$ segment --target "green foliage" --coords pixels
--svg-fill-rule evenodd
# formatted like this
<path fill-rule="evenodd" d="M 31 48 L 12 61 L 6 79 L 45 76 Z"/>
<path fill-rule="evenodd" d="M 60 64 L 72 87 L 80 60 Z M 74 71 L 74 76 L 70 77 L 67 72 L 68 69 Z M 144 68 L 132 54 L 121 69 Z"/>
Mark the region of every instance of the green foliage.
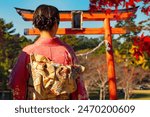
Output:
<path fill-rule="evenodd" d="M 4 19 L 0 18 L 0 79 L 2 80 L 3 84 L 6 84 L 6 80 L 7 80 L 9 74 L 9 70 L 12 69 L 13 66 L 18 56 L 18 55 L 22 48 L 32 42 L 32 41 L 27 39 L 26 37 L 22 36 L 21 36 L 18 34 L 14 34 L 15 30 L 13 27 L 13 23 L 5 23 Z M 4 90 L 6 86 L 3 86 Z"/>
<path fill-rule="evenodd" d="M 81 36 L 69 35 L 65 35 L 59 38 L 64 41 L 64 42 L 68 44 L 76 51 L 78 52 L 76 53 L 83 53 L 91 50 L 97 46 L 98 46 L 98 45 L 103 39 L 103 37 L 99 38 L 89 38 L 85 36 Z M 100 54 L 105 52 L 105 49 L 104 45 L 102 46 L 97 50 L 94 52 L 95 55 Z"/>
<path fill-rule="evenodd" d="M 119 42 L 123 41 L 121 42 L 123 43 L 119 44 L 118 49 L 120 52 L 120 53 L 124 54 L 128 54 L 128 51 L 131 47 L 133 43 L 132 37 L 138 35 L 136 34 L 141 33 L 137 30 L 136 29 L 136 25 L 134 19 L 135 18 L 131 18 L 129 19 L 128 19 L 124 21 L 125 20 L 121 21 L 118 21 L 116 25 L 114 26 L 117 27 L 122 27 L 126 29 L 127 31 L 127 33 L 125 34 L 119 35 L 119 37 L 115 40 L 119 40 L 117 41 Z"/>
<path fill-rule="evenodd" d="M 147 54 L 142 54 L 144 55 L 137 60 L 133 55 L 134 53 L 133 46 L 133 42 L 132 38 L 138 35 L 138 34 L 142 31 L 138 29 L 134 21 L 134 18 L 131 18 L 125 21 L 118 21 L 117 25 L 115 26 L 118 27 L 125 27 L 127 29 L 128 33 L 121 35 L 115 40 L 122 43 L 119 43 L 117 48 L 117 45 L 115 48 L 117 55 L 119 55 L 121 60 L 117 60 L 120 61 L 124 61 L 126 65 L 139 66 L 140 66 L 144 69 L 146 69 L 150 68 L 149 59 L 150 58 L 145 55 Z M 115 58 L 118 59 L 120 58 Z"/>
<path fill-rule="evenodd" d="M 75 50 L 77 46 L 79 41 L 76 37 L 75 35 L 64 35 L 60 37 L 60 39 L 71 46 L 72 46 Z"/>
<path fill-rule="evenodd" d="M 116 23 L 115 27 L 119 27 L 124 28 L 128 31 L 127 32 L 126 34 L 122 34 L 117 38 L 120 39 L 122 38 L 126 41 L 131 41 L 131 37 L 134 36 L 135 36 L 140 33 L 140 32 L 136 25 L 134 20 L 136 19 L 133 17 L 132 17 L 126 20 L 121 21 L 117 21 L 117 25 Z"/>

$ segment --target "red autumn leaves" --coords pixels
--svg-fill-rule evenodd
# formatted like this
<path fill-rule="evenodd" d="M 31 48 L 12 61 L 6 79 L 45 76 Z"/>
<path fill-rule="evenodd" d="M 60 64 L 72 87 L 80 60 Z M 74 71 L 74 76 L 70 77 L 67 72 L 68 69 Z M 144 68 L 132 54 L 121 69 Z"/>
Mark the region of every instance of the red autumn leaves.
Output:
<path fill-rule="evenodd" d="M 113 8 L 114 7 L 117 11 L 118 6 L 121 6 L 127 8 L 136 7 L 136 3 L 139 3 L 140 2 L 144 4 L 141 8 L 141 11 L 145 13 L 146 15 L 150 15 L 149 12 L 150 14 L 150 5 L 148 5 L 150 2 L 150 0 L 89 0 L 90 2 L 90 9 L 91 11 L 104 10 L 106 11 L 106 13 L 111 11 L 109 10 Z"/>
<path fill-rule="evenodd" d="M 134 56 L 135 56 L 137 60 L 139 57 L 139 56 L 143 56 L 142 52 L 143 54 L 145 51 L 148 55 L 149 57 L 150 55 L 150 36 L 144 36 L 144 34 L 142 34 L 141 37 L 134 37 L 133 40 L 133 45 L 137 47 L 132 49 L 134 49 L 133 57 Z"/>
<path fill-rule="evenodd" d="M 146 15 L 150 15 L 150 6 L 146 7 L 143 7 L 141 11 L 145 13 Z"/>
<path fill-rule="evenodd" d="M 136 7 L 137 3 L 141 2 L 143 5 L 144 6 L 140 7 L 142 13 L 143 11 L 147 16 L 150 15 L 150 4 L 149 6 L 150 0 L 89 0 L 90 2 L 90 9 L 91 11 L 95 11 L 99 10 L 104 11 L 109 14 L 109 12 L 110 14 L 112 9 L 115 9 L 116 15 L 117 16 L 118 6 L 122 6 L 124 9 L 124 7 L 127 8 L 131 8 Z M 137 47 L 132 49 L 134 49 L 134 55 L 138 60 L 139 56 L 143 56 L 143 52 L 146 52 L 150 57 L 150 36 L 144 36 L 142 33 L 142 36 L 138 37 L 134 37 L 133 40 L 134 40 L 134 44 L 132 44 L 136 46 Z M 117 17 L 116 18 L 117 21 Z"/>

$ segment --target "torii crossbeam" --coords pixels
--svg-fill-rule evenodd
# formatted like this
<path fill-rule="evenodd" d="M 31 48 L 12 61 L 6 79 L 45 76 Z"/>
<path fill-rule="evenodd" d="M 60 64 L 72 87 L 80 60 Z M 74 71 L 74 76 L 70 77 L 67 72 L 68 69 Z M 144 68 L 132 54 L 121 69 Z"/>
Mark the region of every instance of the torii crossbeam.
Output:
<path fill-rule="evenodd" d="M 110 21 L 113 20 L 125 20 L 129 18 L 136 12 L 137 8 L 129 8 L 131 9 L 126 9 L 118 10 L 118 11 L 116 14 L 114 10 L 110 13 L 103 12 L 99 11 L 96 12 L 82 11 L 83 13 L 83 21 L 104 21 L 104 26 L 101 28 L 84 28 L 80 30 L 72 30 L 72 28 L 59 28 L 57 32 L 57 34 L 61 35 L 70 34 L 80 34 L 84 35 L 95 34 L 103 34 L 105 35 L 105 39 L 108 43 L 110 50 L 107 50 L 106 52 L 106 56 L 108 69 L 108 73 L 109 91 L 109 98 L 112 100 L 116 100 L 117 98 L 117 90 L 116 81 L 115 70 L 113 53 L 112 44 L 112 39 L 111 35 L 114 34 L 123 34 L 127 33 L 127 30 L 124 28 L 112 28 L 110 25 Z M 24 20 L 27 21 L 32 21 L 33 17 L 33 10 L 29 10 L 25 9 L 16 8 L 16 12 L 17 11 L 19 15 L 21 15 Z M 60 11 L 60 21 L 72 21 L 72 17 L 71 12 L 73 11 Z M 25 35 L 39 35 L 39 33 L 38 29 L 35 29 L 31 28 L 29 29 L 25 29 Z"/>

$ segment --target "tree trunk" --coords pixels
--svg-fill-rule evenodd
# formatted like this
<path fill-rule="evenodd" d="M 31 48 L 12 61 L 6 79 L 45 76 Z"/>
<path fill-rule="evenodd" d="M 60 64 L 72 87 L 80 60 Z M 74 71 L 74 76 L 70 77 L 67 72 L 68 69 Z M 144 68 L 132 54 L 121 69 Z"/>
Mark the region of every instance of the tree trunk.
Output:
<path fill-rule="evenodd" d="M 104 84 L 103 83 L 100 87 L 100 98 L 99 96 L 100 100 L 105 100 L 106 92 L 106 88 Z"/>
<path fill-rule="evenodd" d="M 103 100 L 103 88 L 104 87 L 100 86 L 100 95 L 99 99 L 102 100 Z"/>
<path fill-rule="evenodd" d="M 124 96 L 124 100 L 127 100 L 127 93 L 126 88 L 123 88 L 125 95 Z"/>
<path fill-rule="evenodd" d="M 127 99 L 128 101 L 130 97 L 129 90 L 129 82 L 127 82 L 127 89 L 126 87 L 127 91 Z"/>
<path fill-rule="evenodd" d="M 106 87 L 104 87 L 103 92 L 103 100 L 105 100 L 106 94 Z"/>

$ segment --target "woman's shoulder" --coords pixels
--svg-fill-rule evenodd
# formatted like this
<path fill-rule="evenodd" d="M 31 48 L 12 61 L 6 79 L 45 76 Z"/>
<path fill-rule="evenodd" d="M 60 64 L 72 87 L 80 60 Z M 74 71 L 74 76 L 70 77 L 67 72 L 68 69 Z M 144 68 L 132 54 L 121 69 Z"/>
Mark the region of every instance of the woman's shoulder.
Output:
<path fill-rule="evenodd" d="M 58 37 L 60 45 L 59 46 L 69 51 L 74 52 L 73 48 L 69 45 L 60 39 Z"/>
<path fill-rule="evenodd" d="M 77 62 L 77 58 L 73 49 L 71 46 L 59 39 L 60 43 L 59 48 L 60 49 L 65 53 L 65 55 L 73 61 L 73 63 L 76 63 Z"/>
<path fill-rule="evenodd" d="M 32 44 L 26 46 L 21 50 L 24 52 L 28 53 L 28 54 L 32 53 L 33 49 L 34 49 L 34 45 Z"/>
<path fill-rule="evenodd" d="M 64 49 L 65 47 L 65 51 L 70 58 L 72 58 L 73 63 L 77 63 L 78 61 L 78 60 L 75 53 L 74 49 L 69 45 L 67 43 L 63 42 L 64 47 L 63 45 Z"/>

